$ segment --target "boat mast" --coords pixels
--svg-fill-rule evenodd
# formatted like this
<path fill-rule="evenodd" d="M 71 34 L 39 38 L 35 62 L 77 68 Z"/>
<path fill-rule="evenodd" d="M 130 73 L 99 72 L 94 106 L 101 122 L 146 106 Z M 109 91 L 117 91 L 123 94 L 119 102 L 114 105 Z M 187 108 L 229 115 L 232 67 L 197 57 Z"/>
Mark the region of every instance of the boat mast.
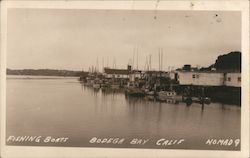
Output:
<path fill-rule="evenodd" d="M 138 45 L 137 47 L 137 71 L 138 69 Z"/>
<path fill-rule="evenodd" d="M 161 61 L 160 58 L 160 49 L 158 49 L 158 54 L 159 60 L 158 64 L 159 62 L 159 72 L 160 70 L 160 64 L 161 66 L 160 61 Z"/>
<path fill-rule="evenodd" d="M 117 68 L 116 67 L 116 60 L 117 59 L 113 58 L 113 69 Z"/>
<path fill-rule="evenodd" d="M 149 70 L 147 55 L 146 58 L 144 69 L 146 71 L 148 71 L 148 68 Z"/>
<path fill-rule="evenodd" d="M 99 72 L 99 61 L 97 56 L 96 65 L 96 72 Z"/>
<path fill-rule="evenodd" d="M 104 57 L 102 57 L 102 72 L 104 72 Z"/>
<path fill-rule="evenodd" d="M 151 70 L 151 53 L 149 56 L 149 70 Z"/>
<path fill-rule="evenodd" d="M 163 69 L 163 49 L 161 47 L 161 72 Z"/>
<path fill-rule="evenodd" d="M 107 64 L 106 62 L 108 68 L 109 66 L 109 58 L 107 56 Z"/>
<path fill-rule="evenodd" d="M 133 56 L 132 67 L 134 70 L 134 62 L 135 50 L 136 49 L 134 45 L 133 52 Z"/>

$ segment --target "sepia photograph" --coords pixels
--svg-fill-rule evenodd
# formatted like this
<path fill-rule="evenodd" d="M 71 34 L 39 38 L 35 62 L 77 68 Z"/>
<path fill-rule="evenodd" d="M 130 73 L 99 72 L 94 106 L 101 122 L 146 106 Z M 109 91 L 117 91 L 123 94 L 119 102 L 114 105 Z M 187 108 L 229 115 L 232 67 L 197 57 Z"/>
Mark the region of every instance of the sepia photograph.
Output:
<path fill-rule="evenodd" d="M 62 148 L 66 147 L 107 149 L 111 148 L 120 149 L 151 149 L 164 150 L 175 149 L 209 151 L 242 151 L 242 105 L 242 95 L 243 77 L 243 56 L 247 53 L 243 50 L 242 12 L 237 10 L 171 10 L 157 9 L 161 3 L 156 2 L 153 9 L 109 9 L 35 8 L 15 7 L 7 9 L 6 19 L 6 64 L 3 71 L 6 75 L 5 96 L 5 138 L 4 142 L 7 147 L 53 147 Z"/>

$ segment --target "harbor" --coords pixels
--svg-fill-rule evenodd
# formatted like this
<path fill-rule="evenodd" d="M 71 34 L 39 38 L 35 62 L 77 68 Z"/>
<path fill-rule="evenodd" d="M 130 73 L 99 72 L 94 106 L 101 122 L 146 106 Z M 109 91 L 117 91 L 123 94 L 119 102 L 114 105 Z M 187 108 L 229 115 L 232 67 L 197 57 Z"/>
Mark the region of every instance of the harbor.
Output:
<path fill-rule="evenodd" d="M 159 66 L 158 70 L 150 65 L 152 57 L 147 58 L 145 69 L 139 69 L 139 64 L 128 63 L 125 68 L 116 68 L 115 63 L 112 68 L 107 65 L 98 68 L 98 58 L 95 66 L 91 66 L 88 71 L 45 70 L 8 70 L 7 74 L 12 72 L 16 74 L 7 76 L 7 98 L 8 106 L 7 145 L 36 146 L 98 147 L 109 148 L 137 148 L 160 149 L 181 149 L 212 150 L 240 150 L 241 98 L 241 70 L 238 66 L 241 61 L 237 60 L 225 67 L 222 61 L 231 57 L 240 56 L 241 52 L 231 52 L 218 57 L 215 63 L 208 67 L 197 68 L 185 63 L 181 68 L 165 70 L 163 66 L 162 53 L 158 56 Z M 39 73 L 47 74 L 56 72 L 57 76 L 39 76 Z M 36 133 L 38 143 L 32 141 L 33 137 L 29 138 L 23 136 L 34 136 Z M 15 125 L 25 122 L 21 130 Z M 227 142 L 233 142 L 238 145 L 231 145 Z M 26 100 L 25 96 L 32 96 Z M 42 120 L 46 122 L 36 124 Z M 33 76 L 28 74 L 38 74 Z"/>
<path fill-rule="evenodd" d="M 8 114 L 6 118 L 8 122 L 7 127 L 6 139 L 12 136 L 41 136 L 41 140 L 49 136 L 54 138 L 59 137 L 68 138 L 67 142 L 63 143 L 50 143 L 23 141 L 8 141 L 6 145 L 17 146 L 55 146 L 76 147 L 131 148 L 166 149 L 184 149 L 207 150 L 218 150 L 218 148 L 225 150 L 240 150 L 240 145 L 236 147 L 232 146 L 215 146 L 206 144 L 208 139 L 231 139 L 235 140 L 240 138 L 241 109 L 238 105 L 215 102 L 203 105 L 194 101 L 190 107 L 184 102 L 177 103 L 174 99 L 163 101 L 153 99 L 149 96 L 140 97 L 126 96 L 124 88 L 115 89 L 109 88 L 94 88 L 91 86 L 85 86 L 78 81 L 78 78 L 73 78 L 63 77 L 56 79 L 52 77 L 31 77 L 27 80 L 25 76 L 14 76 L 7 79 L 7 101 L 8 105 L 6 110 Z M 125 138 L 124 144 L 88 143 L 93 137 L 100 138 Z M 185 139 L 184 143 L 177 145 L 156 145 L 157 141 L 163 138 L 171 140 L 176 139 L 180 140 Z M 130 143 L 134 138 L 143 139 L 151 139 L 144 145 L 131 145 Z M 28 100 L 25 96 L 30 96 Z"/>
<path fill-rule="evenodd" d="M 91 66 L 88 71 L 46 70 L 7 70 L 7 104 L 7 122 L 7 145 L 22 146 L 55 146 L 78 147 L 127 148 L 172 149 L 217 150 L 240 150 L 241 100 L 241 70 L 238 66 L 240 62 L 235 56 L 240 56 L 241 52 L 231 52 L 218 57 L 214 64 L 208 67 L 194 67 L 186 63 L 180 68 L 165 70 L 163 66 L 162 54 L 159 53 L 159 69 L 151 68 L 151 56 L 144 69 L 139 69 L 139 64 L 128 63 L 125 68 L 117 68 L 115 64 L 112 68 L 105 64 L 99 69 L 97 59 L 96 66 Z M 236 60 L 226 67 L 222 61 L 233 56 Z M 53 74 L 50 76 L 38 76 L 42 74 Z M 21 131 L 18 125 L 24 123 Z M 29 100 L 24 96 L 30 96 Z M 234 145 L 229 144 L 234 141 Z"/>
<path fill-rule="evenodd" d="M 50 8 L 46 9 L 21 8 L 5 9 L 8 13 L 6 27 L 3 57 L 8 62 L 3 62 L 2 73 L 6 73 L 7 80 L 3 79 L 3 109 L 6 128 L 4 132 L 6 149 L 18 147 L 29 150 L 28 146 L 36 148 L 49 147 L 61 147 L 57 151 L 66 150 L 75 147 L 80 151 L 92 151 L 97 154 L 96 149 L 107 155 L 110 150 L 119 152 L 123 150 L 133 149 L 140 154 L 146 154 L 144 149 L 153 149 L 154 155 L 160 157 L 159 153 L 175 150 L 180 151 L 198 150 L 202 151 L 211 150 L 220 152 L 229 151 L 233 153 L 242 153 L 246 146 L 244 132 L 246 118 L 247 104 L 244 98 L 249 89 L 242 86 L 249 81 L 247 68 L 243 66 L 248 55 L 243 42 L 242 18 L 244 14 L 238 11 L 202 10 L 198 8 L 199 3 L 186 3 L 192 10 L 174 10 L 163 2 L 155 1 L 150 6 L 151 2 L 141 5 L 137 2 L 129 2 L 132 8 L 125 9 L 122 2 L 108 9 L 104 1 L 98 8 L 94 5 L 87 9 L 88 4 L 75 9 L 71 8 L 71 3 L 64 3 L 70 7 L 65 8 L 60 5 L 58 9 Z"/>
<path fill-rule="evenodd" d="M 177 103 L 180 102 L 184 102 L 188 105 L 190 105 L 194 102 L 202 104 L 202 105 L 211 103 L 211 101 L 216 102 L 236 104 L 240 106 L 241 86 L 241 72 L 238 70 L 230 70 L 218 71 L 214 68 L 207 70 L 200 69 L 187 64 L 180 68 L 174 70 L 166 71 L 162 70 L 162 54 L 159 52 L 159 71 L 149 69 L 151 67 L 146 60 L 147 70 L 139 70 L 128 64 L 126 69 L 120 69 L 104 67 L 100 73 L 94 65 L 90 71 L 82 74 L 79 79 L 83 85 L 97 90 L 99 89 L 103 90 L 110 89 L 118 89 L 123 91 L 125 96 L 132 97 L 145 97 L 148 99 L 159 101 L 173 102 Z"/>

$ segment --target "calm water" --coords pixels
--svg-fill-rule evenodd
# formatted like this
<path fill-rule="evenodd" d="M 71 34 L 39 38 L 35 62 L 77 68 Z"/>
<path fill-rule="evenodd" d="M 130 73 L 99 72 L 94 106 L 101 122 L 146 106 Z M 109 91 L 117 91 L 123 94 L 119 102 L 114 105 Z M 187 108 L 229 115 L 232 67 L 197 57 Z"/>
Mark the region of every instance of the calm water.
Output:
<path fill-rule="evenodd" d="M 51 146 L 100 147 L 163 148 L 206 149 L 239 150 L 241 146 L 225 145 L 206 145 L 207 139 L 236 139 L 240 138 L 240 124 L 241 108 L 233 105 L 223 105 L 219 103 L 213 103 L 206 105 L 202 111 L 202 105 L 194 104 L 188 107 L 183 103 L 163 103 L 137 98 L 126 98 L 122 91 L 100 90 L 96 90 L 82 86 L 75 78 L 26 78 L 12 77 L 7 79 L 7 137 L 12 136 L 16 137 L 21 136 L 40 136 L 44 138 L 48 136 L 55 137 L 68 137 L 67 142 L 61 143 L 26 142 L 10 141 L 6 143 L 10 145 L 47 145 Z M 89 142 L 93 137 L 102 138 L 123 138 L 126 140 L 121 144 L 98 144 Z M 157 140 L 165 138 L 166 140 L 175 139 L 186 139 L 183 143 L 176 145 L 156 145 Z M 145 145 L 131 145 L 130 142 L 133 138 L 150 139 Z"/>

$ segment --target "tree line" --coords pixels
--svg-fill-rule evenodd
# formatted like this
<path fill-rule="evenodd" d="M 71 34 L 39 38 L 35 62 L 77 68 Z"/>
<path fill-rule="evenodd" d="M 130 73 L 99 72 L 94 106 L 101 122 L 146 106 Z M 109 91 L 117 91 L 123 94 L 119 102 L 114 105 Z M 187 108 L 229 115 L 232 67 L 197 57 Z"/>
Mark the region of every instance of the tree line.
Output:
<path fill-rule="evenodd" d="M 7 69 L 7 75 L 25 75 L 42 76 L 72 76 L 79 77 L 87 73 L 88 72 L 80 71 L 64 70 L 48 69 L 27 69 L 17 70 Z"/>

